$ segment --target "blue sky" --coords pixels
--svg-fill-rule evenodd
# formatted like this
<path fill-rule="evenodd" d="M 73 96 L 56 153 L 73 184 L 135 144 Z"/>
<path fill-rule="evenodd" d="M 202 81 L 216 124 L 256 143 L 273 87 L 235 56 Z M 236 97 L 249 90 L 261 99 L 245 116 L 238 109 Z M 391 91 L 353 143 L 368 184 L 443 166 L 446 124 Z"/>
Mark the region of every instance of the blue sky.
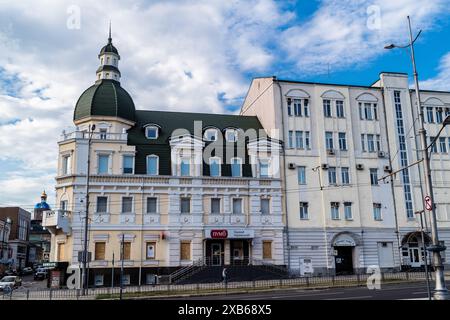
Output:
<path fill-rule="evenodd" d="M 110 0 L 100 2 L 84 0 L 0 1 L 0 154 L 0 205 L 20 205 L 30 210 L 44 188 L 49 192 L 49 203 L 54 204 L 54 179 L 57 163 L 57 142 L 61 131 L 73 129 L 72 114 L 77 98 L 93 82 L 98 62 L 97 54 L 106 41 L 108 22 L 112 19 L 113 41 L 121 55 L 122 85 L 130 92 L 138 109 L 144 109 L 224 113 L 237 112 L 253 77 L 276 75 L 284 79 L 346 84 L 371 85 L 382 71 L 410 72 L 411 68 L 408 52 L 404 50 L 385 51 L 382 46 L 392 42 L 402 44 L 408 40 L 406 15 L 411 15 L 414 32 L 424 30 L 415 47 L 421 83 L 424 88 L 450 91 L 450 0 L 352 0 L 307 0 L 291 1 L 255 0 L 239 1 L 131 0 L 127 2 Z"/>

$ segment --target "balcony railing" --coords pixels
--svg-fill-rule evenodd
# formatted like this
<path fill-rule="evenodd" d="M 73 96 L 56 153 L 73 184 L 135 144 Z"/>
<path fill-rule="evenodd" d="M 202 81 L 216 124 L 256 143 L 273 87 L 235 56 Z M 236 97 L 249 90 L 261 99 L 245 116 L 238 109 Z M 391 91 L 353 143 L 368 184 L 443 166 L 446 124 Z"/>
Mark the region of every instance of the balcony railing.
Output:
<path fill-rule="evenodd" d="M 94 132 L 92 135 L 92 139 L 94 140 L 119 141 L 127 141 L 127 133 L 110 133 Z M 86 132 L 82 131 L 75 131 L 67 133 L 63 131 L 60 138 L 60 142 L 65 141 L 72 139 L 88 139 L 90 135 Z"/>
<path fill-rule="evenodd" d="M 70 233 L 70 211 L 62 210 L 49 210 L 44 212 L 42 225 L 50 231 L 55 233 L 59 230 L 61 230 L 66 234 Z"/>

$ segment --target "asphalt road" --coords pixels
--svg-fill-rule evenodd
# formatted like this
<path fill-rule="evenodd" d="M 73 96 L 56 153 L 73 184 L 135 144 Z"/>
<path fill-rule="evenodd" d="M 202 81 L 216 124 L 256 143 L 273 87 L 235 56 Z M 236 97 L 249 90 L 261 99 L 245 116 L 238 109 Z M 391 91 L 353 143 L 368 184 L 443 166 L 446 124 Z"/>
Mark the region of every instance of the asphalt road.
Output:
<path fill-rule="evenodd" d="M 291 290 L 276 290 L 268 292 L 262 292 L 222 295 L 214 295 L 198 297 L 164 298 L 168 300 L 387 300 L 410 299 L 428 299 L 426 282 L 416 282 L 414 283 L 390 284 L 382 285 L 380 290 L 370 290 L 365 287 L 337 288 L 314 290 L 295 289 Z M 450 280 L 446 286 L 450 285 Z M 432 282 L 431 289 L 434 287 Z"/>

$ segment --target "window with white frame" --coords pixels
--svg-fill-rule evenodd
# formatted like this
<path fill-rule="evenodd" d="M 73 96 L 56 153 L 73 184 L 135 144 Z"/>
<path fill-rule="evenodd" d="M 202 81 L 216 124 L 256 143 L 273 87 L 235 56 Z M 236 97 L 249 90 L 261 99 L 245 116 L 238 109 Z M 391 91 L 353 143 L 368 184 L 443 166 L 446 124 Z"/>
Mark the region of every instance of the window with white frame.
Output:
<path fill-rule="evenodd" d="M 191 202 L 189 197 L 181 197 L 180 202 L 180 212 L 183 213 L 190 213 L 191 207 Z"/>
<path fill-rule="evenodd" d="M 372 134 L 367 134 L 367 141 L 368 151 L 371 152 L 375 152 L 375 146 L 374 135 Z"/>
<path fill-rule="evenodd" d="M 220 158 L 216 157 L 214 157 L 209 159 L 209 162 L 210 176 L 215 177 L 221 176 L 221 162 Z"/>
<path fill-rule="evenodd" d="M 110 155 L 108 154 L 99 154 L 98 157 L 98 174 L 108 174 L 109 172 L 109 167 Z"/>
<path fill-rule="evenodd" d="M 331 219 L 335 220 L 339 220 L 340 219 L 339 212 L 339 203 L 337 202 L 331 202 Z"/>
<path fill-rule="evenodd" d="M 309 117 L 309 99 L 305 99 L 303 100 L 304 110 L 304 115 L 305 117 Z"/>
<path fill-rule="evenodd" d="M 436 123 L 442 123 L 443 121 L 443 109 L 441 107 L 437 107 L 439 108 L 436 108 Z"/>
<path fill-rule="evenodd" d="M 378 169 L 374 168 L 371 168 L 370 171 L 370 177 L 371 185 L 378 185 Z"/>
<path fill-rule="evenodd" d="M 107 202 L 108 198 L 104 196 L 99 196 L 97 197 L 96 206 L 96 212 L 99 213 L 106 213 L 107 211 Z"/>
<path fill-rule="evenodd" d="M 237 142 L 238 138 L 238 130 L 234 129 L 227 129 L 225 133 L 226 141 L 231 142 Z"/>
<path fill-rule="evenodd" d="M 204 137 L 206 141 L 217 141 L 218 137 L 218 130 L 216 129 L 211 128 L 206 130 L 205 129 Z"/>
<path fill-rule="evenodd" d="M 439 140 L 440 152 L 443 153 L 447 153 L 447 149 L 446 138 L 444 137 L 440 137 Z"/>
<path fill-rule="evenodd" d="M 147 126 L 145 129 L 147 139 L 153 139 L 151 140 L 158 139 L 159 133 L 159 128 L 156 126 Z"/>
<path fill-rule="evenodd" d="M 310 136 L 310 132 L 308 131 L 303 132 L 305 133 L 305 147 L 307 150 L 311 149 Z"/>
<path fill-rule="evenodd" d="M 294 115 L 298 117 L 301 117 L 302 115 L 302 110 L 301 99 L 293 99 L 294 111 Z"/>
<path fill-rule="evenodd" d="M 261 206 L 261 214 L 270 214 L 270 199 L 266 198 L 261 198 L 260 204 Z"/>
<path fill-rule="evenodd" d="M 190 176 L 190 159 L 188 158 L 182 158 L 180 164 L 180 175 L 183 176 Z"/>
<path fill-rule="evenodd" d="M 242 214 L 242 199 L 240 198 L 233 198 L 232 201 L 232 210 L 233 214 Z"/>
<path fill-rule="evenodd" d="M 328 175 L 329 185 L 335 185 L 337 184 L 336 167 L 329 167 L 328 171 Z"/>
<path fill-rule="evenodd" d="M 373 203 L 373 216 L 375 221 L 381 221 L 382 219 L 381 208 L 381 204 L 379 203 Z"/>
<path fill-rule="evenodd" d="M 157 213 L 157 198 L 155 197 L 147 197 L 147 205 L 146 212 L 150 214 L 154 214 Z"/>
<path fill-rule="evenodd" d="M 61 200 L 60 203 L 60 208 L 63 212 L 64 211 L 68 210 L 68 200 Z"/>
<path fill-rule="evenodd" d="M 343 118 L 345 117 L 344 110 L 344 101 L 340 100 L 336 100 L 336 114 L 338 118 Z"/>
<path fill-rule="evenodd" d="M 334 133 L 326 131 L 328 132 L 325 132 L 326 148 L 328 150 L 332 150 L 334 149 L 333 138 L 333 134 Z"/>
<path fill-rule="evenodd" d="M 101 140 L 106 140 L 107 138 L 107 128 L 100 128 L 99 131 L 99 136 Z"/>
<path fill-rule="evenodd" d="M 434 107 L 427 107 L 426 110 L 427 118 L 427 122 L 430 123 L 434 123 L 433 108 Z"/>
<path fill-rule="evenodd" d="M 361 148 L 362 152 L 366 152 L 365 136 L 364 134 L 361 134 Z"/>
<path fill-rule="evenodd" d="M 306 167 L 304 166 L 298 166 L 297 168 L 298 180 L 298 184 L 301 185 L 305 185 L 306 183 Z"/>
<path fill-rule="evenodd" d="M 122 197 L 122 213 L 129 213 L 133 212 L 133 198 L 131 197 Z"/>
<path fill-rule="evenodd" d="M 123 155 L 123 173 L 126 174 L 132 174 L 134 170 L 133 171 L 134 165 L 134 156 L 132 155 Z"/>
<path fill-rule="evenodd" d="M 344 216 L 346 220 L 351 220 L 353 219 L 352 210 L 352 203 L 350 202 L 344 202 Z"/>
<path fill-rule="evenodd" d="M 68 154 L 62 156 L 62 175 L 67 175 L 71 173 L 71 156 Z"/>
<path fill-rule="evenodd" d="M 293 139 L 294 132 L 291 129 L 288 133 L 288 144 L 289 148 L 292 148 L 290 149 L 294 148 Z"/>
<path fill-rule="evenodd" d="M 339 143 L 339 147 L 341 151 L 345 151 L 347 150 L 346 133 L 344 132 L 340 132 L 338 133 Z"/>
<path fill-rule="evenodd" d="M 260 177 L 265 178 L 269 177 L 269 161 L 265 159 L 261 159 L 260 161 L 259 159 L 259 169 Z"/>
<path fill-rule="evenodd" d="M 221 212 L 221 199 L 219 198 L 211 198 L 211 213 L 214 214 L 220 214 Z"/>
<path fill-rule="evenodd" d="M 308 206 L 308 202 L 300 202 L 299 206 L 300 214 L 300 219 L 303 220 L 308 220 L 309 218 Z"/>
<path fill-rule="evenodd" d="M 323 108 L 324 116 L 327 117 L 332 117 L 331 104 L 331 100 L 325 99 L 323 101 Z"/>
<path fill-rule="evenodd" d="M 349 169 L 348 167 L 341 167 L 341 180 L 343 185 L 348 185 L 350 184 L 350 180 Z"/>
<path fill-rule="evenodd" d="M 242 160 L 239 158 L 232 158 L 231 161 L 231 173 L 232 177 L 241 177 L 242 175 Z"/>
<path fill-rule="evenodd" d="M 147 174 L 150 175 L 158 175 L 159 173 L 159 157 L 155 155 L 151 155 L 147 156 Z"/>
<path fill-rule="evenodd" d="M 303 131 L 295 131 L 296 148 L 298 149 L 302 149 L 304 148 L 303 145 Z"/>

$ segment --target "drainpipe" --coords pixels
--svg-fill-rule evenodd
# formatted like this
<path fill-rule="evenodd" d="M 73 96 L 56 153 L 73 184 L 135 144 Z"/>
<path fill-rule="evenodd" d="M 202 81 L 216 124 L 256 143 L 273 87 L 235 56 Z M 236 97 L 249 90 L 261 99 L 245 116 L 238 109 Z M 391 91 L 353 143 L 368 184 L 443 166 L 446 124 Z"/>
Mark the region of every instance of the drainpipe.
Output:
<path fill-rule="evenodd" d="M 282 171 L 282 175 L 284 176 L 284 202 L 286 213 L 286 228 L 285 226 L 286 234 L 287 256 L 288 271 L 291 271 L 290 243 L 289 230 L 289 216 L 288 211 L 287 188 L 287 184 L 286 173 L 285 171 L 287 167 L 286 157 L 285 130 L 285 121 L 284 116 L 283 99 L 282 90 L 281 86 L 277 80 L 275 76 L 273 78 L 273 82 L 278 86 L 280 95 L 280 103 L 282 127 L 283 152 L 282 153 L 283 163 L 284 167 Z"/>
<path fill-rule="evenodd" d="M 399 229 L 398 218 L 396 200 L 395 195 L 394 180 L 392 176 L 390 177 L 391 183 L 391 190 L 393 202 L 396 233 L 397 241 L 398 245 L 398 249 L 400 267 L 401 269 L 402 263 L 402 251 L 400 237 L 400 231 Z M 390 143 L 387 124 L 386 103 L 384 88 L 381 88 L 381 92 L 383 101 L 383 110 L 385 125 L 385 132 L 387 141 L 388 149 L 389 161 L 389 165 L 391 169 L 393 168 L 392 163 Z"/>

